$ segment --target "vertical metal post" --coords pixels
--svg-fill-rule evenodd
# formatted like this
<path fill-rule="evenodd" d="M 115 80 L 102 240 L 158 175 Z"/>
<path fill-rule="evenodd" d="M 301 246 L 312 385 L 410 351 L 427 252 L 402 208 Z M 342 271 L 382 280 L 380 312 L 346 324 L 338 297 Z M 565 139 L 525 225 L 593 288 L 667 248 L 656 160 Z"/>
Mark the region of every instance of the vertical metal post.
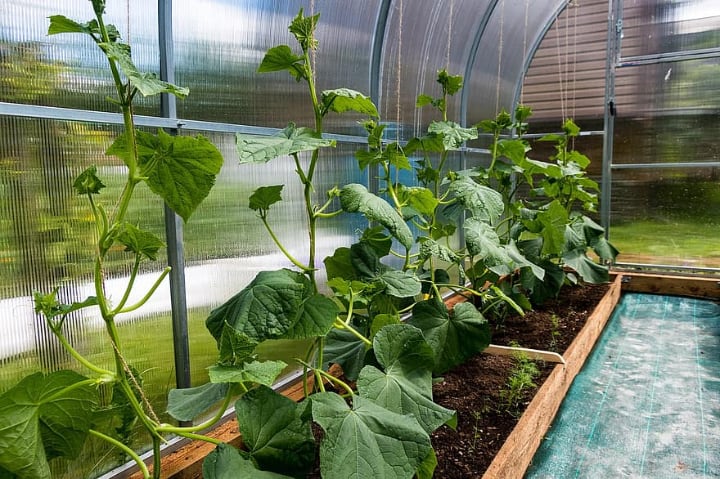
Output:
<path fill-rule="evenodd" d="M 191 386 L 188 328 L 188 319 L 186 299 L 185 270 L 183 236 L 183 225 L 180 217 L 166 204 L 164 208 L 168 259 L 168 263 L 172 269 L 169 275 L 171 299 L 174 358 L 176 377 L 176 387 L 181 388 L 186 388 Z M 174 58 L 172 20 L 172 0 L 158 0 L 159 45 L 160 59 L 160 78 L 165 81 L 174 82 Z M 167 118 L 177 118 L 176 100 L 173 95 L 161 94 L 161 116 Z M 170 133 L 176 134 L 178 130 L 174 130 Z"/>
<path fill-rule="evenodd" d="M 614 125 L 617 108 L 615 97 L 615 75 L 620 53 L 620 43 L 622 32 L 622 13 L 623 9 L 622 0 L 610 0 L 608 10 L 608 23 L 606 69 L 605 105 L 604 110 L 604 132 L 600 211 L 601 223 L 605 230 L 605 236 L 609 238 L 610 221 L 612 198 L 612 165 L 613 155 Z"/>

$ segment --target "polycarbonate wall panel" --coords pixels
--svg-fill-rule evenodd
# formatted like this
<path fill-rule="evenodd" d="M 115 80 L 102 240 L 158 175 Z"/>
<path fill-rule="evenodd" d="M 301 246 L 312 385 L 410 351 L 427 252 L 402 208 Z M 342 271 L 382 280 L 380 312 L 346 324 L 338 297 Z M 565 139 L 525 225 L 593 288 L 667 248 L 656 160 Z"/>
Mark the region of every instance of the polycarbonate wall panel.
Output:
<path fill-rule="evenodd" d="M 117 98 L 105 57 L 89 36 L 80 34 L 62 34 L 47 36 L 50 15 L 63 15 L 82 24 L 94 19 L 92 4 L 86 0 L 65 0 L 61 2 L 40 2 L 32 0 L 5 0 L 0 11 L 0 101 L 104 111 L 117 111 L 117 106 L 107 101 L 105 97 Z M 122 41 L 131 44 L 133 60 L 141 71 L 159 72 L 157 12 L 156 3 L 142 0 L 107 1 L 106 23 L 115 25 L 122 36 Z M 138 114 L 156 115 L 159 111 L 159 98 L 145 99 L 138 95 L 135 109 Z"/>
<path fill-rule="evenodd" d="M 623 23 L 623 33 L 621 53 L 622 57 L 645 55 L 663 54 L 682 51 L 720 47 L 720 3 L 714 0 L 635 0 L 624 2 Z"/>
<path fill-rule="evenodd" d="M 177 82 L 191 88 L 191 95 L 177 106 L 179 116 L 191 119 L 217 121 L 258 126 L 285 127 L 290 120 L 304 126 L 313 126 L 314 118 L 305 82 L 298 83 L 286 72 L 256 73 L 265 52 L 270 48 L 282 44 L 289 45 L 297 55 L 301 50 L 287 28 L 302 6 L 306 16 L 311 13 L 309 2 L 280 2 L 264 1 L 230 2 L 181 0 L 174 2 L 174 27 Z M 315 55 L 317 91 L 342 87 L 353 89 L 369 95 L 370 59 L 379 0 L 341 3 L 330 1 L 313 2 L 315 11 L 321 14 L 316 34 L 319 45 Z M 326 130 L 338 133 L 363 133 L 362 128 L 357 125 L 358 116 L 329 114 L 325 123 Z"/>
<path fill-rule="evenodd" d="M 479 43 L 476 56 L 472 60 L 473 67 L 468 77 L 468 105 L 467 124 L 472 124 L 485 119 L 494 118 L 501 108 L 511 111 L 528 58 L 536 42 L 538 42 L 545 29 L 565 2 L 554 0 L 498 0 L 495 5 Z"/>
<path fill-rule="evenodd" d="M 619 117 L 651 117 L 674 115 L 686 116 L 705 115 L 715 115 L 720 105 L 720 75 L 718 75 L 718 58 L 710 58 L 668 63 L 662 63 L 622 68 L 618 70 L 616 81 L 616 99 Z"/>
<path fill-rule="evenodd" d="M 415 102 L 419 94 L 428 94 L 433 97 L 439 97 L 442 91 L 436 80 L 438 70 L 445 68 L 452 75 L 465 75 L 466 61 L 489 1 L 452 0 L 434 1 L 411 1 L 392 2 L 384 40 L 381 81 L 381 117 L 386 121 L 403 124 L 401 138 L 408 139 L 423 133 L 430 121 L 439 119 L 438 113 L 429 106 L 417 110 Z M 449 118 L 459 121 L 461 96 L 460 92 L 448 101 Z"/>
<path fill-rule="evenodd" d="M 604 112 L 604 106 L 607 46 L 608 0 L 585 0 L 565 8 L 543 39 L 533 57 L 524 80 L 520 98 L 520 102 L 533 108 L 534 114 L 530 122 L 555 120 L 558 128 L 563 118 L 572 118 L 577 121 L 591 119 L 600 121 L 601 131 Z"/>
<path fill-rule="evenodd" d="M 717 238 L 720 227 L 720 167 L 691 169 L 648 169 L 618 170 L 613 173 L 611 225 L 609 229 L 611 242 L 621 251 L 618 262 L 669 265 L 691 267 L 720 267 L 720 243 Z"/>
<path fill-rule="evenodd" d="M 62 347 L 46 325 L 44 317 L 34 313 L 33 292 L 49 293 L 58 286 L 57 300 L 68 305 L 95 295 L 92 273 L 97 238 L 92 212 L 85 197 L 77 195 L 72 186 L 73 181 L 87 166 L 96 165 L 98 174 L 106 186 L 95 199 L 110 213 L 125 181 L 126 171 L 119 159 L 105 156 L 104 152 L 118 133 L 118 128 L 95 124 L 8 117 L 0 117 L 0 330 L 0 392 L 9 389 L 23 376 L 39 370 L 76 369 L 86 374 Z M 159 415 L 165 411 L 165 399 L 169 388 L 174 387 L 173 351 L 167 281 L 145 306 L 131 313 L 118 315 L 116 319 L 127 362 L 141 372 L 148 397 Z M 103 322 L 96 306 L 71 313 L 63 324 L 63 334 L 78 352 L 102 367 L 112 368 L 114 364 L 112 345 L 108 343 Z M 135 201 L 128 213 L 128 221 L 163 237 L 162 202 L 145 187 L 137 187 Z M 83 453 L 83 459 L 69 465 L 61 461 L 53 465 L 57 477 L 88 477 L 93 467 L 104 468 L 122 459 L 91 442 Z M 127 284 L 133 257 L 119 248 L 109 253 L 105 266 L 104 288 L 112 302 L 119 302 Z M 161 252 L 157 261 L 144 263 L 128 301 L 131 305 L 139 301 L 166 265 L 165 254 Z M 145 447 L 132 432 L 122 440 L 139 448 Z M 147 338 L 152 338 L 154 348 L 147 348 Z M 108 455 L 110 463 L 98 459 Z"/>

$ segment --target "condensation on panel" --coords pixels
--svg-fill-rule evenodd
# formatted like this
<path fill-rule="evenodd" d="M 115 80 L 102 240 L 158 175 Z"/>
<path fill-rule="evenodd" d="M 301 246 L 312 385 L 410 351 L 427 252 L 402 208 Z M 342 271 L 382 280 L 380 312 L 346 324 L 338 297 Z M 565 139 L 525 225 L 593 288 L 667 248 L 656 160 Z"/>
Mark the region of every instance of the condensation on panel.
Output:
<path fill-rule="evenodd" d="M 520 102 L 532 107 L 534 112 L 533 119 L 547 121 L 556 118 L 559 124 L 564 118 L 583 119 L 602 119 L 604 114 L 604 105 L 607 47 L 607 30 L 608 4 L 607 0 L 587 0 L 567 6 L 546 34 L 533 57 L 524 79 Z"/>
<path fill-rule="evenodd" d="M 107 101 L 107 97 L 117 98 L 106 58 L 89 36 L 81 34 L 69 34 L 47 35 L 50 15 L 63 15 L 82 24 L 94 19 L 92 5 L 86 0 L 70 0 L 62 2 L 41 2 L 30 0 L 4 0 L 0 15 L 0 101 L 103 111 L 118 111 L 117 106 Z M 116 25 L 123 41 L 131 45 L 135 64 L 140 70 L 158 73 L 159 69 L 157 7 L 155 3 L 138 0 L 121 0 L 107 3 L 106 23 Z M 155 97 L 145 99 L 138 95 L 135 112 L 152 115 L 158 112 L 159 99 Z"/>
<path fill-rule="evenodd" d="M 613 172 L 610 239 L 622 253 L 617 260 L 622 262 L 677 265 L 697 267 L 720 267 L 720 244 L 717 240 L 720 223 L 720 190 L 717 185 L 720 180 L 720 167 L 687 169 L 627 169 Z"/>
<path fill-rule="evenodd" d="M 621 46 L 622 57 L 660 54 L 720 47 L 720 4 L 715 0 L 637 0 L 624 3 L 623 20 L 623 34 Z"/>
<path fill-rule="evenodd" d="M 257 214 L 249 208 L 248 197 L 259 186 L 284 185 L 281 202 L 273 205 L 268 216 L 268 221 L 274 233 L 293 256 L 304 263 L 308 258 L 308 232 L 302 185 L 296 175 L 294 161 L 288 157 L 277 158 L 265 164 L 239 164 L 235 148 L 235 138 L 231 135 L 210 134 L 210 138 L 223 152 L 225 163 L 212 191 L 185 227 L 187 301 L 188 299 L 192 378 L 194 385 L 207 381 L 207 367 L 217 361 L 217 346 L 203 324 L 210 311 L 224 303 L 248 284 L 259 271 L 286 268 L 296 269 L 273 242 Z M 335 148 L 327 148 L 322 151 L 313 183 L 315 187 L 314 204 L 322 205 L 327 199 L 326 192 L 333 187 L 353 183 L 366 183 L 367 174 L 360 171 L 354 156 L 356 145 L 339 145 Z M 322 260 L 338 247 L 350 245 L 357 237 L 357 231 L 365 226 L 360 215 L 343 214 L 337 219 L 322 219 L 318 221 L 318 235 L 316 255 L 316 267 L 323 269 Z M 282 355 L 293 345 L 276 346 L 275 354 Z M 339 204 L 333 204 L 329 211 L 339 209 Z M 307 157 L 303 157 L 302 163 L 307 168 Z M 287 362 L 296 356 L 283 357 Z"/>
<path fill-rule="evenodd" d="M 174 15 L 176 66 L 178 82 L 191 88 L 190 96 L 178 105 L 179 115 L 187 118 L 283 128 L 291 121 L 303 126 L 314 127 L 314 116 L 305 82 L 297 82 L 285 71 L 260 74 L 256 72 L 266 51 L 277 45 L 286 44 L 298 55 L 301 50 L 287 28 L 302 6 L 306 16 L 312 12 L 308 2 L 275 2 L 263 1 L 245 2 L 185 1 L 175 2 Z M 335 2 L 314 2 L 315 11 L 321 14 L 317 34 L 319 48 L 312 58 L 316 65 L 317 91 L 342 87 L 355 89 L 369 96 L 369 71 L 373 29 L 378 1 L 339 5 Z M 326 118 L 326 128 L 337 133 L 362 133 L 362 128 L 357 125 L 358 115 L 348 114 L 339 116 L 331 113 Z"/>

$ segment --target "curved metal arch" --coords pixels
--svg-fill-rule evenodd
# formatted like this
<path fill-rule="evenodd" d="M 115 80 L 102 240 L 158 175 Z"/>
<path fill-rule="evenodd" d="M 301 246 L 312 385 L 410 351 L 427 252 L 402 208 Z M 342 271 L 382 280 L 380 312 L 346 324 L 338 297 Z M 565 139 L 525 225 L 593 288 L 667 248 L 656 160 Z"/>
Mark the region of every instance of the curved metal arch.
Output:
<path fill-rule="evenodd" d="M 392 0 L 382 0 L 379 10 L 374 33 L 373 34 L 373 40 L 371 56 L 370 75 L 369 83 L 370 87 L 370 97 L 375 104 L 379 107 L 380 95 L 380 74 L 381 74 L 387 25 Z"/>
<path fill-rule="evenodd" d="M 535 38 L 530 49 L 528 50 L 521 73 L 518 79 L 513 96 L 513 107 L 519 103 L 523 83 L 534 56 L 543 40 L 558 18 L 567 7 L 569 4 L 569 0 L 563 0 L 553 14 L 549 18 L 544 27 Z"/>

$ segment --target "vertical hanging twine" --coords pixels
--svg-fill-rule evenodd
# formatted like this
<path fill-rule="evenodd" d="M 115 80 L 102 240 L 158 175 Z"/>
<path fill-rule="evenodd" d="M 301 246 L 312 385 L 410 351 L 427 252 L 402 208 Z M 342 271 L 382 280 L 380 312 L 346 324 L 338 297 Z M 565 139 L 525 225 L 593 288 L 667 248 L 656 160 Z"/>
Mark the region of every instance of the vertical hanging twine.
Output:
<path fill-rule="evenodd" d="M 576 113 L 576 87 L 577 65 L 577 24 L 578 12 L 580 5 L 578 0 L 571 0 L 571 5 L 573 8 L 573 33 L 572 37 L 573 45 L 573 51 L 572 64 L 573 62 L 572 79 L 571 116 L 574 120 Z"/>
<path fill-rule="evenodd" d="M 529 6 L 530 0 L 526 0 L 525 5 L 524 27 L 523 42 L 523 65 L 527 65 L 528 56 L 527 47 L 527 37 L 529 17 Z M 520 98 L 520 105 L 524 104 L 524 78 L 521 83 Z M 526 69 L 525 74 L 528 73 Z"/>
<path fill-rule="evenodd" d="M 558 80 L 559 96 L 561 112 L 561 116 L 563 121 L 566 119 L 565 108 L 565 98 L 566 94 L 565 91 L 563 74 L 562 55 L 560 38 L 561 36 L 561 21 L 559 17 L 555 22 L 556 26 L 556 47 L 558 70 Z"/>
<path fill-rule="evenodd" d="M 399 11 L 398 30 L 398 44 L 396 82 L 396 141 L 399 143 L 401 139 L 401 104 L 400 100 L 401 90 L 402 56 L 403 19 L 403 0 L 399 0 L 398 7 Z"/>
<path fill-rule="evenodd" d="M 131 43 L 131 32 L 130 27 L 131 29 L 130 8 L 130 0 L 126 0 L 126 13 L 127 33 L 126 40 L 128 45 L 132 44 Z"/>
<path fill-rule="evenodd" d="M 503 41 L 504 32 L 505 0 L 502 0 L 501 4 L 499 40 L 498 43 L 498 61 L 497 70 L 496 93 L 496 103 L 495 114 L 497 115 L 500 110 L 500 92 L 502 59 L 503 51 L 503 47 L 504 39 Z"/>
<path fill-rule="evenodd" d="M 311 63 L 311 67 L 313 78 L 313 84 L 317 85 L 316 84 L 316 49 L 311 47 L 310 57 Z M 314 16 L 315 12 L 315 0 L 310 0 L 310 17 Z M 312 40 L 316 40 L 314 31 Z M 312 41 L 310 44 L 312 45 Z"/>
<path fill-rule="evenodd" d="M 446 55 L 446 70 L 450 73 L 450 57 L 452 34 L 453 19 L 454 9 L 454 0 L 451 0 L 449 8 L 447 36 Z"/>

